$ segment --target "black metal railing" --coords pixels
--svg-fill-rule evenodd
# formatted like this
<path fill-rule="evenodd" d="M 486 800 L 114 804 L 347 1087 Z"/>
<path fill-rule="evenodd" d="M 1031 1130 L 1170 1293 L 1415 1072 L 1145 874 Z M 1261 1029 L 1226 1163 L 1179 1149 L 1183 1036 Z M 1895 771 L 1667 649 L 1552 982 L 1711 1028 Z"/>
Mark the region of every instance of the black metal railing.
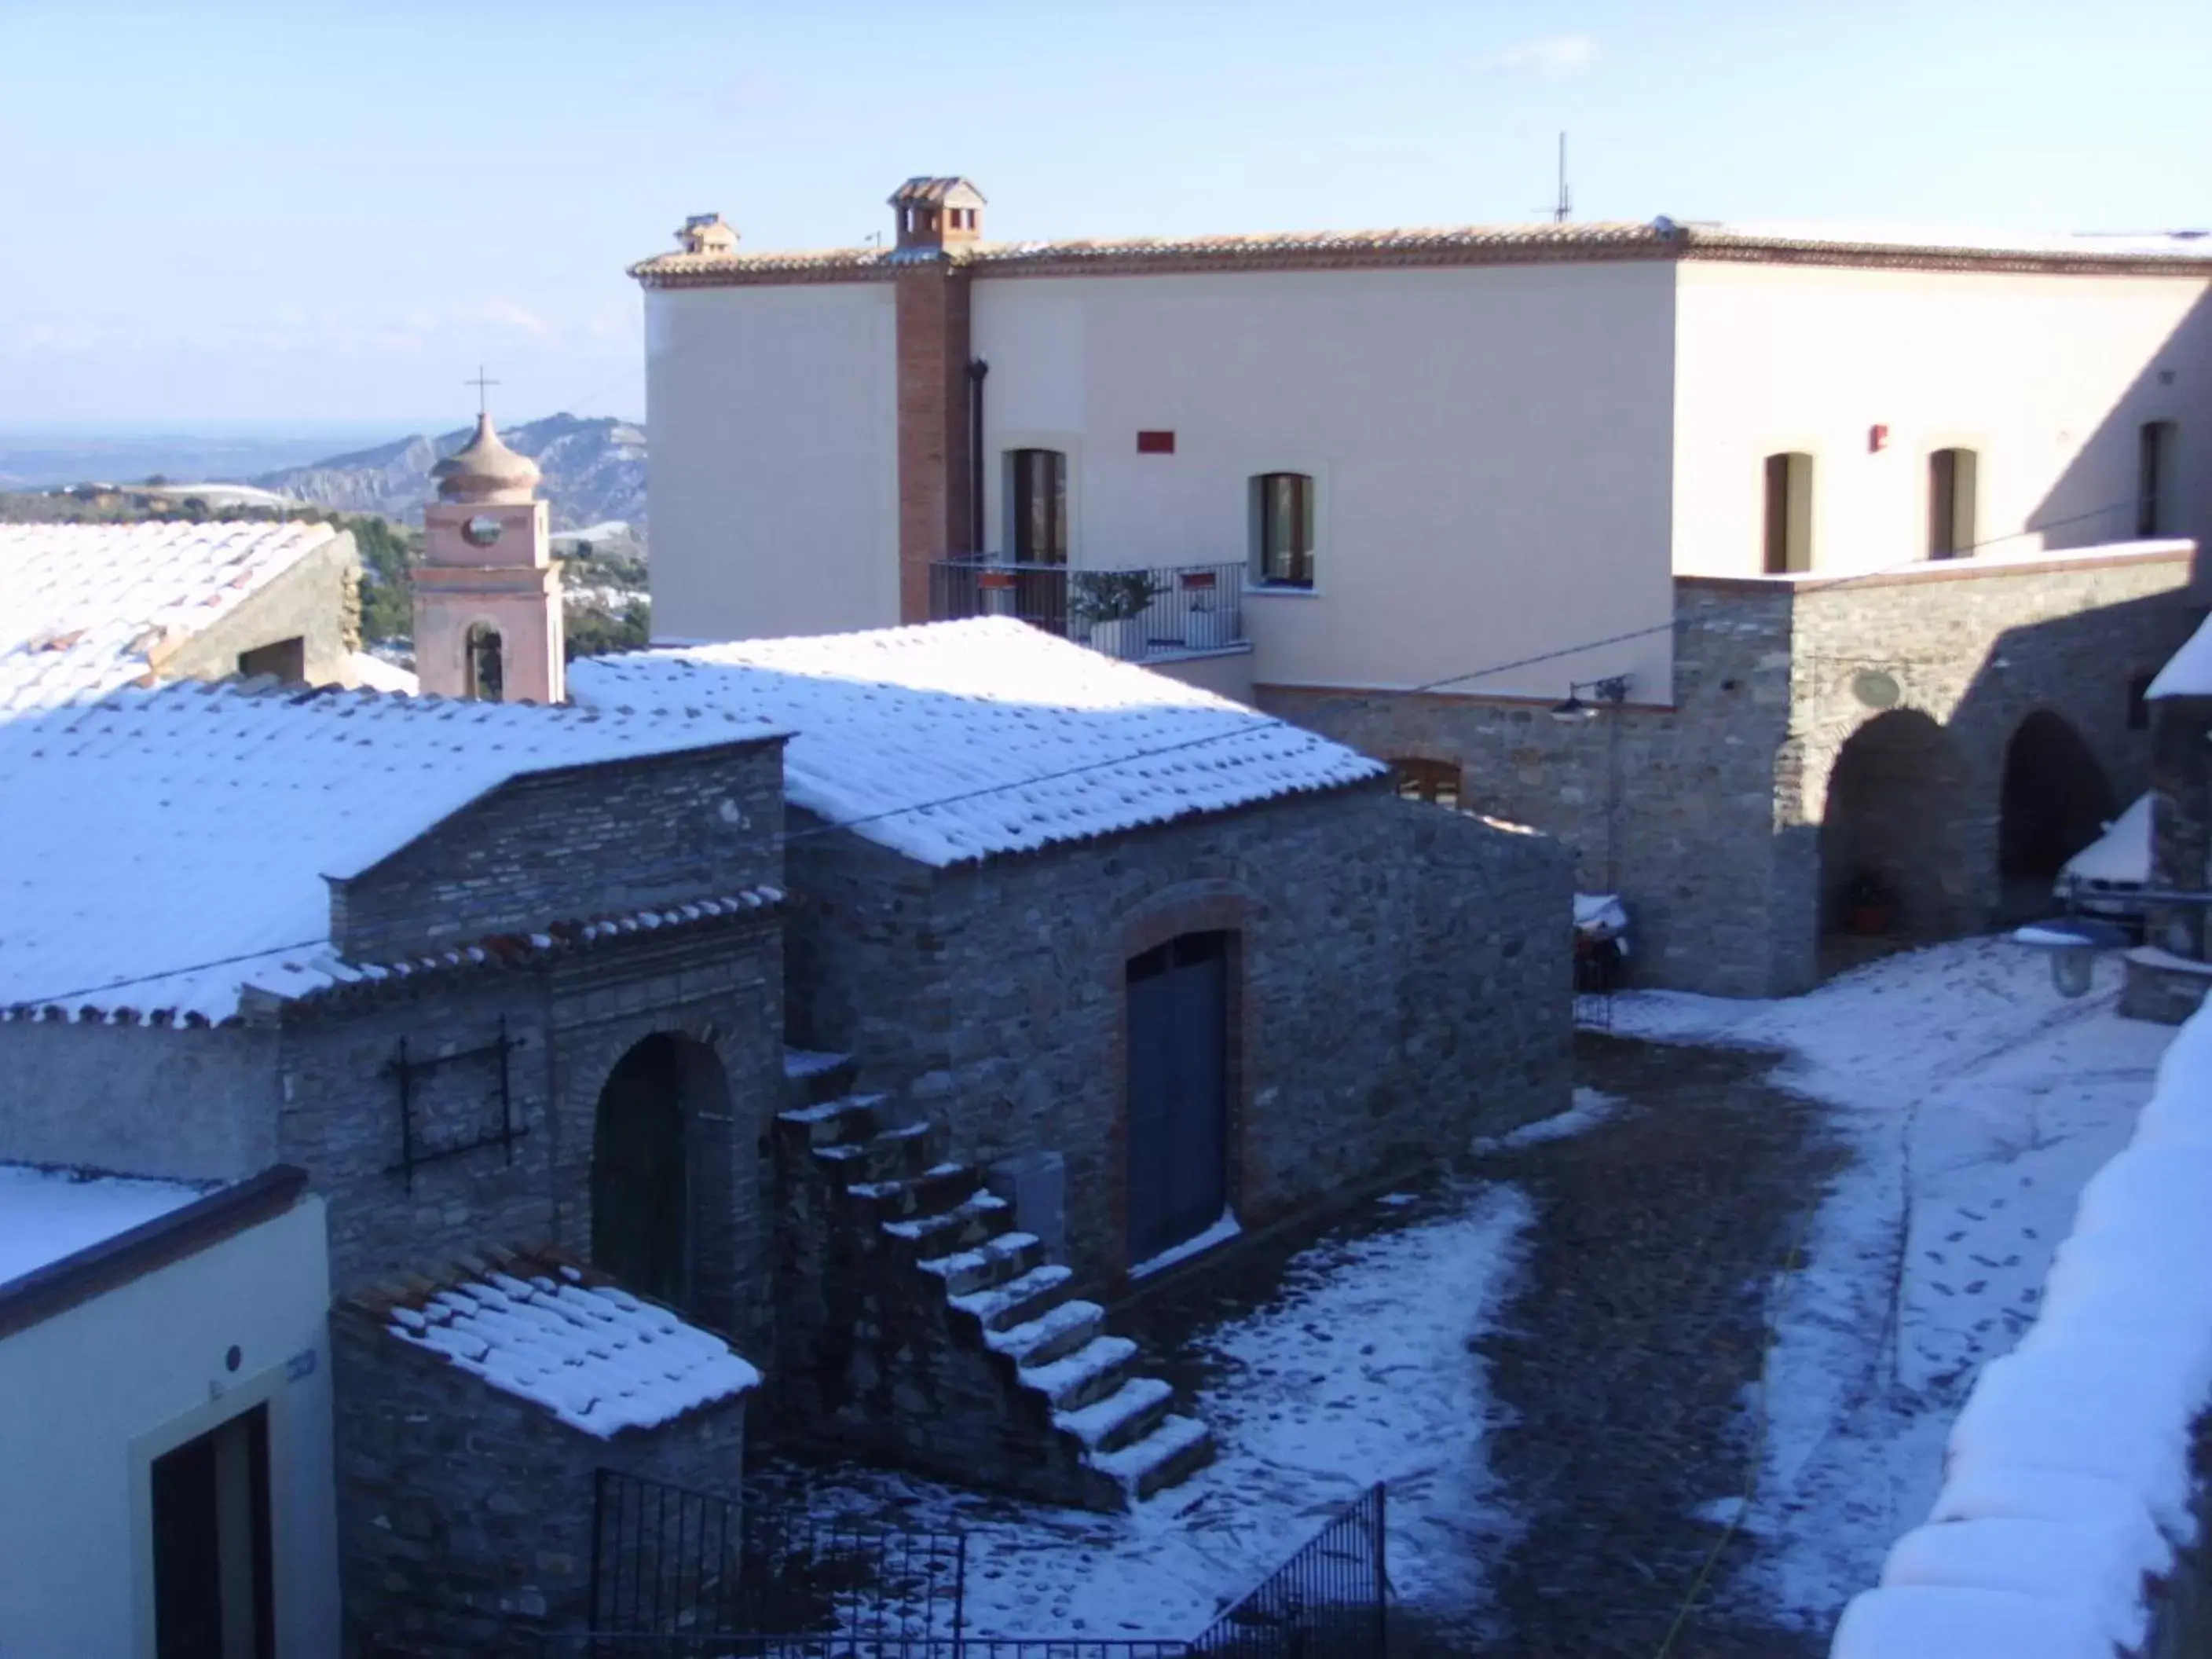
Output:
<path fill-rule="evenodd" d="M 1380 1483 L 1333 1518 L 1326 1527 L 1249 1595 L 1228 1610 L 1189 1650 L 1193 1655 L 1226 1656 L 1231 1659 L 1382 1659 L 1386 1652 L 1387 1583 L 1385 1488 Z"/>
<path fill-rule="evenodd" d="M 785 1514 L 602 1468 L 598 1474 L 590 1595 L 593 1631 L 623 1638 L 724 1632 L 879 1641 L 953 1638 L 962 1630 L 966 1542 L 963 1534 L 858 1528 Z"/>
<path fill-rule="evenodd" d="M 982 556 L 966 556 L 932 564 L 931 617 L 940 622 L 994 615 L 1011 617 L 1124 659 L 1146 662 L 1196 651 L 1224 649 L 1245 644 L 1243 604 L 1246 568 L 1240 563 L 1109 569 L 1072 568 L 1065 565 L 1009 562 Z"/>

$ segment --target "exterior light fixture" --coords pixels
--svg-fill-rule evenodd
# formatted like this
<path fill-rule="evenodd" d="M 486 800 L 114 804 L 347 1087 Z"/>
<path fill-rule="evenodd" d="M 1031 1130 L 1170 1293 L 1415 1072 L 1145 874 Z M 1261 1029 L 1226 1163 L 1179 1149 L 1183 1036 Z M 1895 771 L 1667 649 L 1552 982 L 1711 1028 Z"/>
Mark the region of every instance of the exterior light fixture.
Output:
<path fill-rule="evenodd" d="M 2048 954 L 2053 987 L 2063 998 L 2079 999 L 2092 988 L 2094 957 L 2099 951 L 2120 948 L 2129 943 L 2125 933 L 2116 925 L 2087 918 L 2069 917 L 2017 928 L 2010 936 L 2014 942 Z"/>
<path fill-rule="evenodd" d="M 1626 676 L 1613 676 L 1591 681 L 1571 683 L 1567 697 L 1551 709 L 1551 718 L 1565 726 L 1593 720 L 1600 713 L 1599 702 L 1617 708 L 1626 702 L 1629 681 Z M 1584 702 L 1578 694 L 1584 690 L 1591 690 L 1597 702 Z"/>

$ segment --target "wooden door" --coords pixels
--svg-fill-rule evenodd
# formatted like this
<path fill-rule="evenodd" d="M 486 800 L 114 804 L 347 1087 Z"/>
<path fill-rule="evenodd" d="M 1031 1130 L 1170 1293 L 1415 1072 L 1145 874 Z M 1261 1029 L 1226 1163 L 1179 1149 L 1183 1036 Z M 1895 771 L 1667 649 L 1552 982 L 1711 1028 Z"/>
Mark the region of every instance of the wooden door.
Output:
<path fill-rule="evenodd" d="M 1127 1251 L 1131 1263 L 1144 1262 L 1204 1231 L 1219 1219 L 1227 1207 L 1228 1029 L 1228 934 L 1206 933 L 1185 935 L 1128 962 L 1127 969 Z"/>

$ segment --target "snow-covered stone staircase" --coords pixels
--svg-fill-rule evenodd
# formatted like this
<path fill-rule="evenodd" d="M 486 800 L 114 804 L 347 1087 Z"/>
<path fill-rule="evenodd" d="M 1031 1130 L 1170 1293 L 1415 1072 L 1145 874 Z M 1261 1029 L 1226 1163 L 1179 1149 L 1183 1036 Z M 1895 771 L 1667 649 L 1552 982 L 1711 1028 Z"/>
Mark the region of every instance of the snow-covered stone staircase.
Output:
<path fill-rule="evenodd" d="M 794 1066 L 814 1097 L 781 1114 L 783 1164 L 803 1160 L 828 1200 L 818 1220 L 845 1236 L 848 1269 L 865 1264 L 888 1300 L 921 1305 L 861 1310 L 854 1360 L 861 1372 L 880 1371 L 894 1417 L 998 1407 L 999 1483 L 1096 1508 L 1119 1508 L 1179 1483 L 1212 1459 L 1215 1443 L 1201 1421 L 1174 1413 L 1175 1390 L 1164 1381 L 1139 1374 L 1137 1344 L 1105 1332 L 1103 1308 L 1073 1296 L 1070 1269 L 1045 1261 L 1037 1237 L 1013 1229 L 1011 1206 L 986 1189 L 977 1170 L 946 1158 L 947 1128 L 933 1120 L 906 1121 L 882 1097 L 836 1092 L 850 1073 L 825 1055 Z M 929 1428 L 919 1461 L 963 1464 L 947 1473 L 993 1480 L 955 1449 L 961 1439 Z M 944 1375 L 979 1363 L 996 1384 L 994 1403 Z M 941 1330 L 952 1353 L 937 1353 L 925 1327 Z M 899 1377 L 899 1364 L 936 1373 L 925 1380 Z M 864 1355 L 871 1342 L 894 1353 L 890 1364 Z M 902 1400 L 902 1383 L 916 1382 L 925 1400 Z"/>

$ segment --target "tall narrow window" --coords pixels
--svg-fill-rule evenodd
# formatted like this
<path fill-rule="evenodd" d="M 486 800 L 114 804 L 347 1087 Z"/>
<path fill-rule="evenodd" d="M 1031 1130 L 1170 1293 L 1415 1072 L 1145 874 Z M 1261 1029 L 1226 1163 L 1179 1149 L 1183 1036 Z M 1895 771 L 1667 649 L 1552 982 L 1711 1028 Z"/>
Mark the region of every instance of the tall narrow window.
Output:
<path fill-rule="evenodd" d="M 1053 449 L 1030 448 L 1011 451 L 1006 457 L 1012 550 L 1018 562 L 1065 565 L 1068 556 L 1066 455 Z"/>
<path fill-rule="evenodd" d="M 501 637 L 497 630 L 480 623 L 472 626 L 467 635 L 465 665 L 467 696 L 474 699 L 495 702 L 503 700 L 503 662 Z"/>
<path fill-rule="evenodd" d="M 1301 473 L 1280 472 L 1258 476 L 1252 480 L 1253 536 L 1258 580 L 1265 586 L 1312 589 L 1315 579 L 1315 488 L 1313 477 Z"/>
<path fill-rule="evenodd" d="M 1812 487 L 1813 459 L 1808 453 L 1791 453 L 1769 455 L 1765 461 L 1764 529 L 1764 570 L 1768 574 L 1796 574 L 1811 569 Z"/>
<path fill-rule="evenodd" d="M 2136 534 L 2141 539 L 2172 534 L 2175 522 L 2172 501 L 2177 427 L 2172 420 L 2145 422 L 2140 429 Z"/>
<path fill-rule="evenodd" d="M 1975 452 L 1960 447 L 1934 451 L 1929 456 L 1928 557 L 1932 560 L 1945 560 L 1970 556 L 1976 543 L 1977 459 Z"/>

